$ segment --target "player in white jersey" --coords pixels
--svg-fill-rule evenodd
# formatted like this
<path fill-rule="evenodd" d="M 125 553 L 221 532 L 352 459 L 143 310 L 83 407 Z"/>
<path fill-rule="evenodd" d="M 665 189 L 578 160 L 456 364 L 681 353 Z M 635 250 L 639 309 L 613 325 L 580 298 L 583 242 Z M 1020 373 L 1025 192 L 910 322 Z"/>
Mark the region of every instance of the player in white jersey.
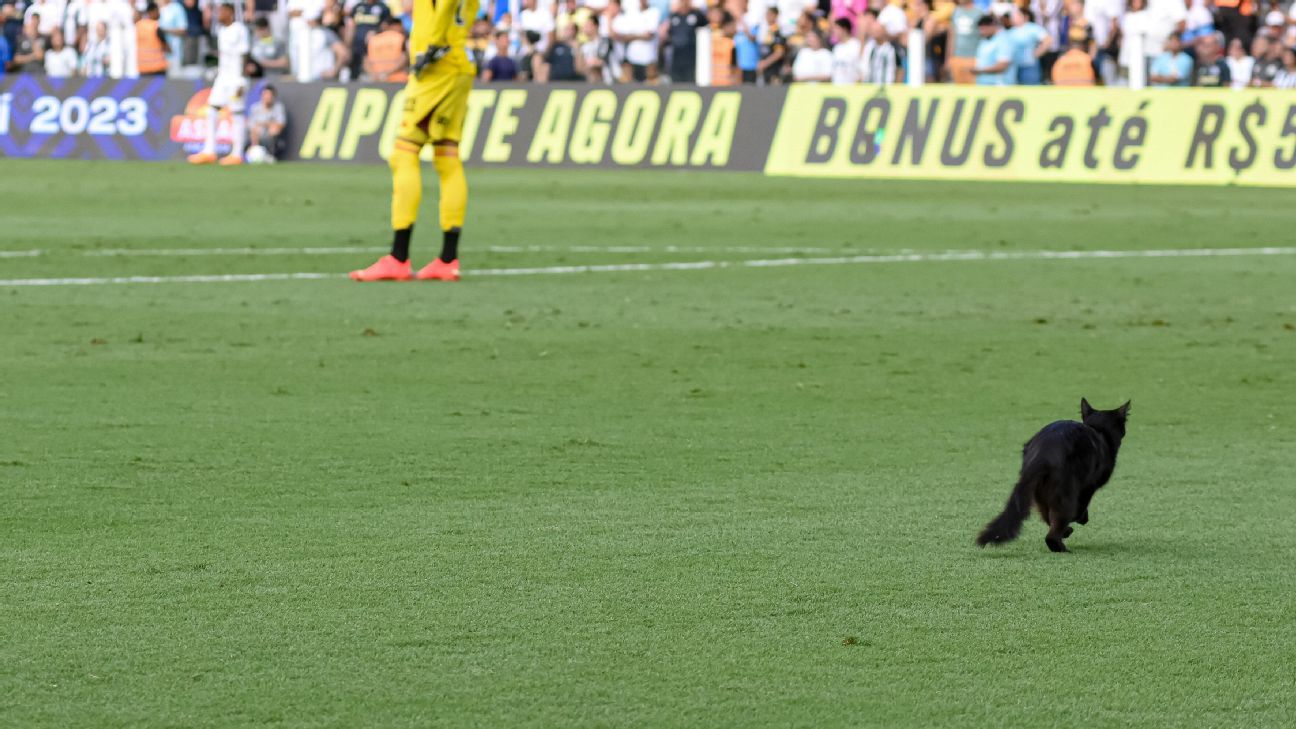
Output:
<path fill-rule="evenodd" d="M 225 3 L 218 8 L 218 22 L 221 27 L 217 35 L 218 71 L 208 98 L 208 120 L 206 139 L 202 151 L 189 157 L 188 162 L 195 164 L 208 164 L 217 162 L 216 145 L 216 132 L 221 110 L 228 108 L 231 116 L 232 144 L 230 154 L 218 160 L 221 165 L 237 165 L 243 163 L 243 157 L 246 121 L 244 114 L 248 82 L 244 75 L 246 57 L 250 49 L 247 27 L 235 19 L 235 10 L 232 4 Z"/>

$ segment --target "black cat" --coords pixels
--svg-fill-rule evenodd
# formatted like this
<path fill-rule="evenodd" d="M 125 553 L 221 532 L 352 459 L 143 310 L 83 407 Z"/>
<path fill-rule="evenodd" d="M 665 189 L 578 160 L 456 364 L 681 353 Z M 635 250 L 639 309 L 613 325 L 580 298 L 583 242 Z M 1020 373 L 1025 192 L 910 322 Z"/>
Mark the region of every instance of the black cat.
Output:
<path fill-rule="evenodd" d="M 1121 443 L 1130 406 L 1129 401 L 1116 410 L 1095 410 L 1082 398 L 1081 405 L 1082 422 L 1058 421 L 1043 428 L 1025 444 L 1020 477 L 1002 513 L 989 523 L 976 539 L 978 546 L 1003 543 L 1016 539 L 1033 503 L 1049 527 L 1045 541 L 1050 550 L 1056 552 L 1068 552 L 1063 540 L 1072 534 L 1071 523 L 1087 524 L 1089 502 L 1096 491 L 1108 482 L 1113 472 Z"/>

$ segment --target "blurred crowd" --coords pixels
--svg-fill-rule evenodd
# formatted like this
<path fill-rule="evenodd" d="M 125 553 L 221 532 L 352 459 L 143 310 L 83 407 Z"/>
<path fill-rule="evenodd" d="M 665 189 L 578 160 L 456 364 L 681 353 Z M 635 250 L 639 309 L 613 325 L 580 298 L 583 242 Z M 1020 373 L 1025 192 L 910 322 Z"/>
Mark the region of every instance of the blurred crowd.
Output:
<path fill-rule="evenodd" d="M 1122 85 L 1134 78 L 1155 86 L 1175 85 L 1296 88 L 1296 1 L 1286 6 L 1277 0 L 770 0 L 596 0 L 492 0 L 472 22 L 469 49 L 484 81 L 623 83 L 708 83 L 719 86 L 803 82 L 890 84 L 903 80 L 912 63 L 928 82 L 999 84 Z M 114 78 L 153 75 L 199 78 L 214 59 L 215 0 L 0 0 L 0 72 Z M 239 0 L 238 17 L 252 36 L 247 75 L 287 81 L 403 81 L 407 74 L 412 0 Z"/>

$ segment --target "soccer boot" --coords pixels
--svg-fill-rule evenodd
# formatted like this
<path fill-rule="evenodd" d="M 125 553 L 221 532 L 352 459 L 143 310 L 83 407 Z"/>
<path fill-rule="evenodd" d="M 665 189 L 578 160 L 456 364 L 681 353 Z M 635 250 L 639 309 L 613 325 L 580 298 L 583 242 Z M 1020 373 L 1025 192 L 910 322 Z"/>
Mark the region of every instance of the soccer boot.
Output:
<path fill-rule="evenodd" d="M 416 277 L 419 280 L 458 281 L 460 277 L 459 263 L 457 259 L 446 263 L 438 257 L 417 272 Z"/>
<path fill-rule="evenodd" d="M 201 152 L 200 152 L 187 156 L 187 161 L 191 164 L 197 165 L 210 164 L 215 164 L 218 160 L 216 153 Z"/>
<path fill-rule="evenodd" d="M 236 166 L 245 164 L 242 156 L 237 154 L 231 154 L 219 159 L 219 166 Z"/>
<path fill-rule="evenodd" d="M 363 282 L 388 280 L 393 281 L 404 281 L 412 278 L 410 261 L 399 261 L 391 255 L 386 255 L 367 268 L 351 271 L 349 275 L 351 279 Z"/>

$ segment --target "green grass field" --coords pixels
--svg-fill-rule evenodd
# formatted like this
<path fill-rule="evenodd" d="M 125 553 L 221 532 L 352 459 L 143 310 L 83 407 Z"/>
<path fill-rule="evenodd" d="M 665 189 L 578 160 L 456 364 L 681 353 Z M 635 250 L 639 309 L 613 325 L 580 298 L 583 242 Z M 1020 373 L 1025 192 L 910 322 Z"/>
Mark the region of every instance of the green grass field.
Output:
<path fill-rule="evenodd" d="M 209 283 L 13 286 L 15 279 L 337 272 L 368 263 L 387 242 L 385 168 L 302 166 L 248 169 L 4 160 L 0 250 L 41 252 L 0 261 L 0 725 L 19 727 L 213 726 L 664 727 L 1289 727 L 1296 724 L 1296 411 L 1296 256 L 950 261 L 467 277 L 462 283 L 360 285 L 341 279 Z M 760 259 L 878 252 L 1181 249 L 1291 245 L 1296 218 L 1289 191 L 818 181 L 740 175 L 469 170 L 473 194 L 463 257 L 466 270 Z M 1076 417 L 1081 395 L 1103 408 L 1134 401 L 1120 467 L 1061 556 L 1046 551 L 1037 518 L 1007 547 L 978 551 L 972 539 L 1010 492 L 1023 442 L 1047 421 Z M 435 192 L 428 192 L 414 250 L 419 265 L 434 253 Z M 215 249 L 341 247 L 358 250 L 264 255 Z"/>

